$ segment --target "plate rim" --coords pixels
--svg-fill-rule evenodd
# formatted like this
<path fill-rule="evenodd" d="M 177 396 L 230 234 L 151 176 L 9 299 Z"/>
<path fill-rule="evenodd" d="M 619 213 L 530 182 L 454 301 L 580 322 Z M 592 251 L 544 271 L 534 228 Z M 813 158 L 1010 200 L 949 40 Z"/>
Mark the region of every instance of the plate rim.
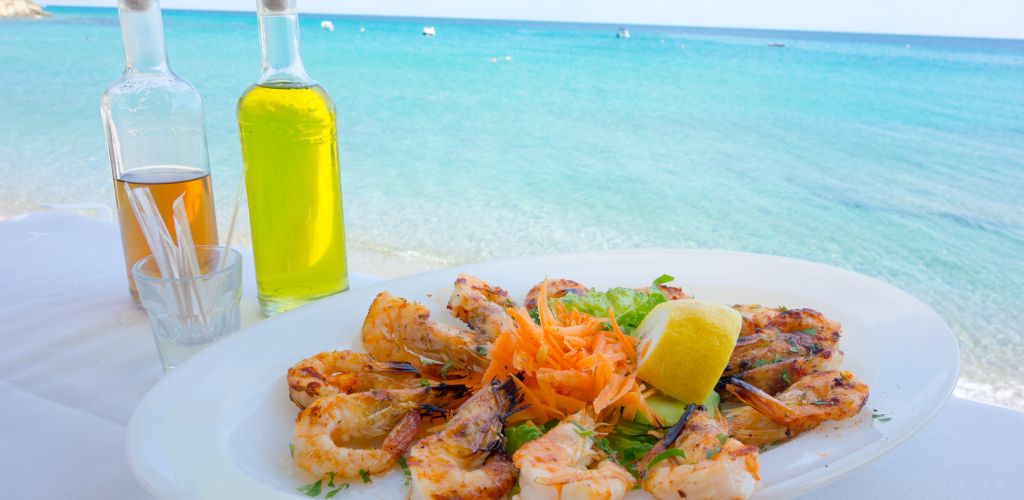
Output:
<path fill-rule="evenodd" d="M 818 489 L 849 475 L 865 465 L 887 454 L 921 431 L 945 406 L 953 394 L 960 376 L 961 358 L 959 342 L 946 320 L 927 303 L 899 287 L 877 278 L 855 271 L 815 261 L 773 254 L 716 249 L 637 248 L 555 253 L 494 259 L 446 267 L 371 283 L 303 306 L 294 310 L 301 310 L 308 306 L 345 296 L 348 292 L 373 287 L 383 287 L 391 283 L 434 279 L 432 275 L 440 276 L 458 272 L 469 272 L 478 267 L 506 266 L 552 259 L 602 257 L 621 255 L 666 255 L 738 258 L 774 259 L 796 265 L 811 266 L 843 274 L 887 288 L 916 304 L 936 320 L 943 328 L 933 334 L 949 343 L 952 364 L 944 363 L 943 378 L 946 383 L 938 402 L 922 413 L 907 430 L 871 448 L 866 454 L 863 447 L 829 464 L 832 468 L 829 474 L 822 475 L 816 468 L 757 491 L 757 498 L 777 496 L 784 493 L 788 497 L 795 497 Z M 221 345 L 205 349 L 163 377 L 147 391 L 135 409 L 126 430 L 125 451 L 133 475 L 147 491 L 158 497 L 165 497 L 174 491 L 160 484 L 144 470 L 143 457 L 136 453 L 139 438 L 138 419 L 159 389 L 190 372 L 195 360 L 215 356 L 217 352 L 229 348 Z M 259 326 L 277 322 L 292 312 L 267 317 L 243 328 L 217 343 L 229 345 L 243 341 L 241 333 Z"/>

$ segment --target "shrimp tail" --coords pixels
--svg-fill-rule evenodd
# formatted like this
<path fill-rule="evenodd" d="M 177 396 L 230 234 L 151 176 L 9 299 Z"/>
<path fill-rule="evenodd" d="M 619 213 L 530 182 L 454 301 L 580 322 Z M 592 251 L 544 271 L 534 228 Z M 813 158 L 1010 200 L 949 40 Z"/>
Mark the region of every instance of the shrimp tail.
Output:
<path fill-rule="evenodd" d="M 384 440 L 382 448 L 387 452 L 396 457 L 403 454 L 408 450 L 418 431 L 421 418 L 419 414 L 415 411 L 409 411 L 391 431 Z"/>
<path fill-rule="evenodd" d="M 643 477 L 646 475 L 647 469 L 654 457 L 668 449 L 679 438 L 693 414 L 699 411 L 706 411 L 704 406 L 691 403 L 686 408 L 678 421 L 670 427 L 663 437 L 640 461 L 637 465 L 638 476 Z"/>
<path fill-rule="evenodd" d="M 793 418 L 796 417 L 796 412 L 785 404 L 760 389 L 737 377 L 733 377 L 726 389 L 738 399 L 752 408 L 780 425 L 788 427 Z"/>

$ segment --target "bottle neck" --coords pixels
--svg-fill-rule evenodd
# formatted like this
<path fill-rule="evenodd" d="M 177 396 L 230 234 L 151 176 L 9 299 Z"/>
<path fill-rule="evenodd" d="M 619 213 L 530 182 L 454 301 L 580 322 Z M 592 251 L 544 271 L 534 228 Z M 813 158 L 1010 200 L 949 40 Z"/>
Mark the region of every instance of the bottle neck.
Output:
<path fill-rule="evenodd" d="M 307 84 L 312 82 L 304 70 L 299 48 L 299 31 L 296 0 L 260 0 L 258 12 L 262 53 L 262 72 L 259 83 Z"/>
<path fill-rule="evenodd" d="M 154 73 L 170 73 L 164 41 L 162 19 L 158 0 L 119 0 L 119 15 L 125 51 L 125 71 L 127 75 Z"/>

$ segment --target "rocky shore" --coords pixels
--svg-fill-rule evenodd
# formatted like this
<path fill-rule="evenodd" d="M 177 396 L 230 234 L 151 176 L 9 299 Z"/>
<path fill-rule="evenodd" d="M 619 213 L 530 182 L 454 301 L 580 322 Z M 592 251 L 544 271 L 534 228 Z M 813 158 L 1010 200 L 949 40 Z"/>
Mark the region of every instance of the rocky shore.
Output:
<path fill-rule="evenodd" d="M 50 15 L 32 0 L 0 0 L 0 18 L 21 17 L 41 18 Z"/>

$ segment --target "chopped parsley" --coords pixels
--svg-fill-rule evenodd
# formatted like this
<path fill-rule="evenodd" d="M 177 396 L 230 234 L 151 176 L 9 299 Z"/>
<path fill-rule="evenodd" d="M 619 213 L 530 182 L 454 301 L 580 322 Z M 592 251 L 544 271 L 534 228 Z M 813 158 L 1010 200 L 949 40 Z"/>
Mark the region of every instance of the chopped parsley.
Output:
<path fill-rule="evenodd" d="M 830 402 L 823 400 L 815 400 L 817 401 L 813 401 L 811 404 L 822 406 L 830 404 L 828 403 Z"/>
<path fill-rule="evenodd" d="M 288 447 L 289 447 L 290 456 L 293 458 L 294 458 L 294 444 L 290 443 L 289 443 Z"/>
<path fill-rule="evenodd" d="M 487 347 L 488 346 L 480 345 L 475 347 L 475 350 L 477 354 L 481 356 L 485 356 L 488 354 Z"/>
<path fill-rule="evenodd" d="M 781 306 L 781 305 L 776 308 L 781 312 L 785 312 L 789 310 L 786 306 Z"/>
<path fill-rule="evenodd" d="M 327 493 L 324 498 L 327 499 L 333 498 L 335 496 L 341 491 L 349 487 L 349 483 L 341 483 L 337 488 Z"/>
<path fill-rule="evenodd" d="M 454 363 L 451 359 L 445 363 L 444 364 L 441 369 L 441 376 L 443 380 L 447 380 L 447 378 L 448 372 Z"/>
<path fill-rule="evenodd" d="M 804 330 L 798 330 L 797 333 L 799 333 L 810 336 L 815 336 L 817 335 L 817 331 L 816 329 L 812 327 L 813 328 L 802 329 Z"/>
<path fill-rule="evenodd" d="M 328 481 L 327 486 L 329 487 L 333 487 L 335 486 L 334 481 L 336 473 L 332 471 L 327 474 L 328 476 Z"/>
<path fill-rule="evenodd" d="M 882 413 L 877 413 L 877 410 L 874 410 L 874 413 L 872 414 L 872 418 L 884 423 L 889 421 L 893 418 Z"/>
<path fill-rule="evenodd" d="M 656 455 L 655 454 L 653 459 L 651 459 L 651 463 L 647 464 L 647 467 L 654 467 L 654 464 L 666 459 L 666 458 L 679 457 L 686 460 L 686 452 L 677 448 L 670 448 Z"/>
<path fill-rule="evenodd" d="M 360 469 L 358 472 L 359 475 L 362 479 L 364 483 L 372 483 L 372 480 L 368 471 L 364 469 Z"/>
<path fill-rule="evenodd" d="M 411 477 L 411 471 L 408 464 L 405 456 L 399 456 L 398 463 L 402 470 L 405 480 L 405 484 L 408 485 L 410 481 Z"/>
<path fill-rule="evenodd" d="M 309 484 L 296 488 L 297 491 L 307 496 L 312 497 L 316 497 L 320 496 L 322 489 L 322 484 L 323 478 L 313 483 Z"/>
<path fill-rule="evenodd" d="M 788 370 L 784 369 L 783 369 L 781 377 L 783 381 L 790 385 L 793 383 L 790 377 Z"/>
<path fill-rule="evenodd" d="M 729 437 L 727 434 L 717 434 L 716 437 L 720 444 L 725 444 Z"/>
<path fill-rule="evenodd" d="M 722 447 L 720 446 L 716 446 L 716 447 L 712 449 L 707 451 L 706 456 L 707 459 L 711 459 L 721 451 Z"/>
<path fill-rule="evenodd" d="M 425 379 L 421 379 L 418 384 L 422 387 L 429 387 L 431 386 L 431 382 L 429 380 Z"/>
<path fill-rule="evenodd" d="M 574 421 L 570 421 L 576 429 L 576 433 L 580 436 L 584 438 L 589 438 L 595 435 L 595 431 L 587 429 L 581 425 Z"/>

